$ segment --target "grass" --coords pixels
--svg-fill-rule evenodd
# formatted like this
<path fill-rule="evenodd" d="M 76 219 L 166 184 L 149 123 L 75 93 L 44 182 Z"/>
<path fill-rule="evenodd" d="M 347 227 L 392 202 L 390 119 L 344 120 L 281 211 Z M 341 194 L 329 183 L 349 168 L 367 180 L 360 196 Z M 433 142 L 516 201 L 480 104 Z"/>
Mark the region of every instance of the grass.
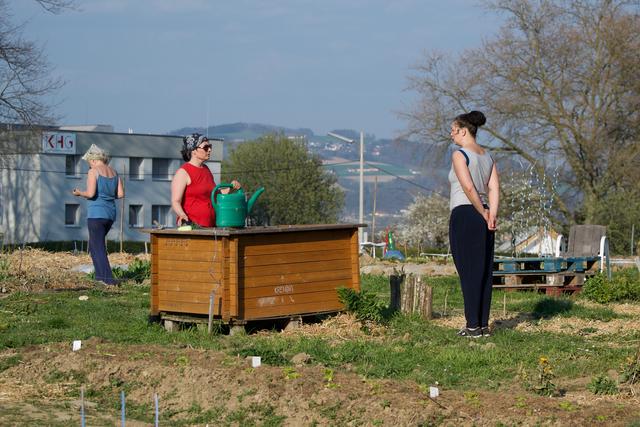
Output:
<path fill-rule="evenodd" d="M 620 366 L 636 351 L 640 332 L 629 331 L 626 336 L 610 336 L 605 340 L 586 336 L 545 333 L 525 333 L 512 328 L 498 330 L 491 339 L 474 343 L 457 337 L 454 330 L 413 316 L 385 315 L 386 334 L 374 340 L 365 335 L 359 339 L 331 342 L 330 337 L 274 334 L 208 335 L 197 327 L 168 334 L 157 323 L 149 323 L 149 287 L 144 285 L 125 284 L 116 290 L 71 291 L 33 294 L 15 293 L 0 301 L 0 349 L 14 349 L 11 355 L 0 359 L 0 372 L 21 362 L 20 350 L 25 346 L 97 337 L 114 343 L 135 344 L 151 344 L 221 350 L 233 356 L 261 356 L 263 364 L 290 368 L 292 355 L 303 352 L 309 354 L 313 362 L 324 365 L 327 370 L 351 369 L 368 379 L 408 379 L 424 385 L 438 383 L 442 387 L 471 393 L 484 389 L 498 390 L 503 386 L 512 384 L 520 368 L 535 372 L 540 356 L 546 357 L 554 368 L 557 383 L 585 375 L 603 375 L 612 367 Z M 513 313 L 532 315 L 536 319 L 571 318 L 606 321 L 623 317 L 605 306 L 583 305 L 580 299 L 547 297 L 530 292 L 506 293 L 506 309 Z M 221 425 L 282 425 L 286 420 L 271 407 L 252 405 L 229 412 L 222 407 L 202 409 L 196 405 L 184 413 L 163 412 L 163 420 L 175 426 L 211 422 Z M 429 278 L 434 290 L 434 312 L 442 314 L 446 297 L 448 314 L 462 312 L 462 300 L 457 277 Z M 120 389 L 135 386 L 114 381 L 106 387 L 87 389 L 88 397 L 117 411 L 113 399 Z M 388 278 L 381 276 L 363 275 L 363 288 L 388 304 Z M 151 403 L 137 404 L 131 401 L 128 405 L 129 417 L 151 423 Z M 69 382 L 81 384 L 85 378 L 81 372 L 61 373 L 53 370 L 45 380 L 52 382 Z M 502 311 L 505 293 L 494 292 L 493 311 Z M 322 415 L 330 421 L 339 408 L 327 406 Z M 175 370 L 189 365 L 189 360 L 175 359 Z M 130 355 L 131 360 L 143 359 L 149 355 L 137 353 Z M 79 295 L 87 295 L 89 300 L 79 300 Z"/>

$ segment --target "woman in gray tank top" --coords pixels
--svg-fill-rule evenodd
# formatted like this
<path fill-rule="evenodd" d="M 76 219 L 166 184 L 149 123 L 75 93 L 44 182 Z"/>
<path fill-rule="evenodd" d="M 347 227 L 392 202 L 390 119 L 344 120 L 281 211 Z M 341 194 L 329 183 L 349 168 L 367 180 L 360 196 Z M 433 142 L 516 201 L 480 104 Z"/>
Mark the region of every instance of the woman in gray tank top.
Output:
<path fill-rule="evenodd" d="M 489 153 L 476 142 L 476 135 L 478 128 L 486 123 L 485 115 L 477 110 L 456 117 L 451 126 L 451 139 L 459 148 L 452 154 L 452 164 L 449 179 L 451 189 L 450 202 L 451 215 L 449 225 L 449 236 L 451 251 L 460 279 L 463 296 L 466 325 L 457 333 L 462 336 L 476 338 L 491 335 L 488 322 L 491 300 L 494 244 L 499 198 L 499 182 L 496 166 Z"/>

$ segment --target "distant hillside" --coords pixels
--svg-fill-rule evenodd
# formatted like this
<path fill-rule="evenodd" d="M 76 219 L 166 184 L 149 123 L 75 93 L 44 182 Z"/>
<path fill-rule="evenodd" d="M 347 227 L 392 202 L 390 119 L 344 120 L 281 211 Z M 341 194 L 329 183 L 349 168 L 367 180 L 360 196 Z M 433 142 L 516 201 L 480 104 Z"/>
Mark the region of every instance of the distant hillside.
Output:
<path fill-rule="evenodd" d="M 435 192 L 448 194 L 446 177 L 448 170 L 448 158 L 437 154 L 435 150 L 422 144 L 406 140 L 377 139 L 374 135 L 365 135 L 364 155 L 365 163 L 364 208 L 365 222 L 371 223 L 376 174 L 378 178 L 376 197 L 376 226 L 378 230 L 387 225 L 397 223 L 400 219 L 401 211 L 407 207 L 417 195 Z M 225 139 L 224 156 L 240 144 L 269 133 L 282 133 L 287 136 L 303 138 L 307 143 L 309 151 L 320 156 L 327 168 L 337 175 L 339 184 L 345 191 L 345 207 L 342 218 L 347 221 L 357 221 L 359 206 L 359 132 L 348 129 L 338 129 L 331 132 L 356 140 L 356 144 L 350 144 L 326 135 L 316 135 L 311 129 L 305 128 L 294 129 L 271 125 L 247 123 L 233 123 L 211 126 L 207 129 L 188 127 L 169 132 L 176 135 L 184 135 L 194 132 Z"/>

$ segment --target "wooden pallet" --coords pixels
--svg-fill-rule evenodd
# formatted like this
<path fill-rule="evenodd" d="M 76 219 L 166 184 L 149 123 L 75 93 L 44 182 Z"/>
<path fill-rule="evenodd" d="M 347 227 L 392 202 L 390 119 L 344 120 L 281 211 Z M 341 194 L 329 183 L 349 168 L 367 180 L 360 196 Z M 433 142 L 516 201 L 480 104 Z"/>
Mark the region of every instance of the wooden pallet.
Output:
<path fill-rule="evenodd" d="M 574 292 L 579 291 L 587 278 L 595 274 L 598 270 L 599 257 L 588 257 L 546 258 L 542 257 L 538 258 L 531 257 L 529 258 L 501 258 L 494 260 L 493 283 L 494 288 L 513 289 L 530 289 L 543 290 L 548 294 L 556 295 L 565 292 Z"/>
<path fill-rule="evenodd" d="M 493 265 L 494 274 L 499 273 L 509 274 L 510 273 L 542 273 L 540 274 L 567 272 L 578 272 L 595 271 L 598 267 L 599 257 L 573 257 L 563 258 L 559 257 L 551 258 L 539 257 L 541 258 L 499 258 L 494 260 Z"/>

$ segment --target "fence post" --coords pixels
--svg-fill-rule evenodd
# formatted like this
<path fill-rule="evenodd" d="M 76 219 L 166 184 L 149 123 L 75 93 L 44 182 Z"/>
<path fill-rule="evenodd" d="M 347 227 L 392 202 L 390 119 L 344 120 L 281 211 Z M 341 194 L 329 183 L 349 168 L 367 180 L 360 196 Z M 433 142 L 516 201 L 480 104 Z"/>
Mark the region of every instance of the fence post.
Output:
<path fill-rule="evenodd" d="M 393 274 L 389 276 L 390 292 L 390 309 L 393 311 L 397 311 L 401 310 L 401 287 L 405 279 L 405 274 L 397 275 Z"/>

